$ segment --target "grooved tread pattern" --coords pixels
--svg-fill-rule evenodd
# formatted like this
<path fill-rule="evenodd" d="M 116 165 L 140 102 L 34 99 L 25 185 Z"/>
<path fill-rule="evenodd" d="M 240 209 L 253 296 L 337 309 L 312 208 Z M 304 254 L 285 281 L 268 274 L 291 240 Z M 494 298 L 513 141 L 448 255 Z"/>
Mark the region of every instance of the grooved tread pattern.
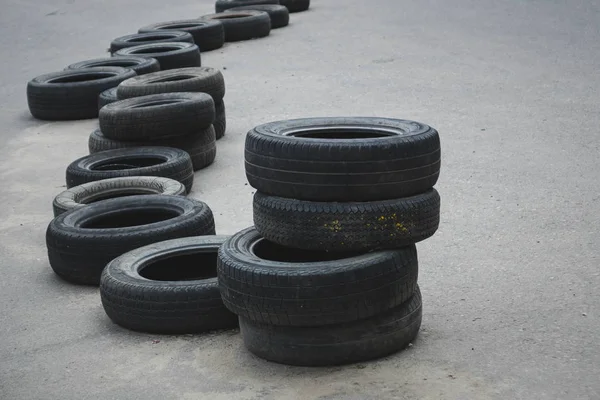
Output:
<path fill-rule="evenodd" d="M 229 8 L 224 12 L 231 12 L 251 10 L 263 11 L 268 13 L 271 21 L 271 29 L 275 29 L 287 26 L 289 23 L 289 12 L 287 8 L 283 6 L 276 4 L 260 4 L 256 5 L 248 5 L 239 7 Z"/>
<path fill-rule="evenodd" d="M 225 19 L 222 13 L 213 14 L 202 16 L 199 19 L 206 21 L 221 21 L 225 32 L 225 42 L 233 42 L 265 37 L 270 34 L 271 26 L 271 22 L 269 16 L 266 12 L 249 10 L 241 12 L 230 12 Z M 233 17 L 237 15 L 239 17 Z"/>
<path fill-rule="evenodd" d="M 201 52 L 217 49 L 223 46 L 225 39 L 223 25 L 217 22 L 200 21 L 196 20 L 181 20 L 158 23 L 141 28 L 137 31 L 140 33 L 158 31 L 164 32 L 169 30 L 184 31 L 191 34 L 194 42 L 198 47 Z"/>
<path fill-rule="evenodd" d="M 336 325 L 316 327 L 287 327 L 259 324 L 240 317 L 240 326 L 244 343 L 248 350 L 259 357 L 267 360 L 284 364 L 302 366 L 320 366 L 339 365 L 370 360 L 386 356 L 406 348 L 416 337 L 420 329 L 422 318 L 422 300 L 418 286 L 413 296 L 406 302 L 388 311 L 367 319 Z"/>
<path fill-rule="evenodd" d="M 434 188 L 424 193 L 405 198 L 367 202 L 328 203 L 324 202 L 312 202 L 271 196 L 256 192 L 254 196 L 253 207 L 255 228 L 266 239 L 284 246 L 306 250 L 347 251 L 372 250 L 398 248 L 419 242 L 432 236 L 438 228 L 440 216 L 440 196 Z"/>
<path fill-rule="evenodd" d="M 226 128 L 226 112 L 225 105 L 223 99 L 221 101 L 215 104 L 215 120 L 213 124 L 215 129 L 216 139 L 220 139 L 225 136 Z"/>
<path fill-rule="evenodd" d="M 353 254 L 339 260 L 295 263 L 291 262 L 276 262 L 257 258 L 250 248 L 261 238 L 254 229 L 247 229 L 235 235 L 224 244 L 219 251 L 218 274 L 222 297 L 227 308 L 241 317 L 259 323 L 281 326 L 322 326 L 364 319 L 386 311 L 408 300 L 413 294 L 416 288 L 418 273 L 417 251 L 414 245 L 400 249 L 360 255 Z"/>

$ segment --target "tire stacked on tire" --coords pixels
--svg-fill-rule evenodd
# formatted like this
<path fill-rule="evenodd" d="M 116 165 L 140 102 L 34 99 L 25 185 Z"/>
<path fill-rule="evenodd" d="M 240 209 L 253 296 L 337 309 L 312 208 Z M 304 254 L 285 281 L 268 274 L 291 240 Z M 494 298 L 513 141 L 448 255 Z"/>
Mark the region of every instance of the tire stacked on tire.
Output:
<path fill-rule="evenodd" d="M 223 75 L 219 70 L 209 67 L 198 67 L 194 68 L 181 68 L 144 75 L 143 79 L 132 79 L 124 82 L 118 87 L 116 95 L 119 99 L 123 99 L 161 93 L 192 92 L 201 92 L 209 94 L 213 99 L 215 106 L 215 119 L 213 123 L 217 140 L 224 136 L 226 128 L 226 119 L 224 99 L 225 93 L 225 83 Z"/>
<path fill-rule="evenodd" d="M 215 132 L 213 126 L 215 118 L 215 106 L 212 97 L 205 93 L 178 92 L 180 93 L 162 93 L 130 98 L 110 103 L 100 109 L 99 116 L 100 129 L 91 133 L 88 144 L 91 154 L 101 151 L 148 146 L 160 146 L 176 148 L 187 151 L 191 158 L 194 170 L 198 170 L 204 168 L 213 162 L 216 156 Z"/>
<path fill-rule="evenodd" d="M 440 166 L 440 147 L 438 131 L 419 122 L 381 118 L 314 118 L 269 123 L 252 129 L 246 137 L 245 162 L 248 181 L 257 191 L 254 198 L 254 227 L 234 235 L 220 250 L 218 274 L 221 293 L 226 307 L 239 316 L 244 342 L 250 351 L 267 360 L 296 365 L 330 365 L 361 361 L 384 356 L 405 348 L 416 336 L 420 327 L 422 313 L 421 296 L 417 285 L 418 263 L 415 243 L 432 236 L 438 228 L 440 199 L 433 186 L 437 182 Z"/>

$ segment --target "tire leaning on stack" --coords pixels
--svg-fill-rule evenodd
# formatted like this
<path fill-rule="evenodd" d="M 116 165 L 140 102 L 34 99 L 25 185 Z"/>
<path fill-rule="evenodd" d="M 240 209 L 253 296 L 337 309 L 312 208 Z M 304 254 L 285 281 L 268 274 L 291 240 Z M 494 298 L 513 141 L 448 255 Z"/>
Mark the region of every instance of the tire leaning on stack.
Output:
<path fill-rule="evenodd" d="M 253 128 L 247 135 L 245 157 L 248 180 L 257 190 L 254 199 L 254 227 L 234 235 L 221 249 L 218 272 L 221 292 L 226 306 L 240 317 L 240 325 L 246 347 L 260 357 L 285 364 L 312 366 L 331 365 L 362 361 L 390 354 L 406 347 L 417 335 L 421 325 L 422 303 L 417 281 L 418 269 L 415 243 L 433 235 L 439 223 L 439 195 L 433 187 L 439 174 L 440 157 L 439 136 L 435 129 L 413 121 L 379 118 L 320 118 L 273 122 Z"/>

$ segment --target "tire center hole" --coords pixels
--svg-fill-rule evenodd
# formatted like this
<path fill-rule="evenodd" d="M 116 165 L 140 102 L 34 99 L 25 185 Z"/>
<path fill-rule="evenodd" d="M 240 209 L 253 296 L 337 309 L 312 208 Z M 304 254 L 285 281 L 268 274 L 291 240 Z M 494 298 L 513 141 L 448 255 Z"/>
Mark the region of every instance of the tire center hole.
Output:
<path fill-rule="evenodd" d="M 155 34 L 151 35 L 146 35 L 142 37 L 135 37 L 128 40 L 130 42 L 143 42 L 159 40 L 172 39 L 176 37 L 175 35 L 167 34 Z"/>
<path fill-rule="evenodd" d="M 169 25 L 169 26 L 162 29 L 168 29 L 175 30 L 173 29 L 191 28 L 205 25 L 201 23 L 183 23 L 181 24 Z"/>
<path fill-rule="evenodd" d="M 231 19 L 244 18 L 254 16 L 251 14 L 245 14 L 231 13 L 231 16 L 229 13 L 226 15 L 221 15 L 215 16 L 212 18 L 217 19 Z"/>
<path fill-rule="evenodd" d="M 126 189 L 120 190 L 116 192 L 103 192 L 87 197 L 78 201 L 83 204 L 89 204 L 104 200 L 110 199 L 130 196 L 135 195 L 139 195 L 160 194 L 159 190 L 154 190 L 149 188 L 145 189 L 140 188 L 138 189 Z"/>
<path fill-rule="evenodd" d="M 253 245 L 251 249 L 251 252 L 258 257 L 265 260 L 284 262 L 295 263 L 317 262 L 338 260 L 353 257 L 363 253 L 357 252 L 337 252 L 315 251 L 309 251 L 291 248 L 279 245 L 264 239 L 261 239 Z"/>
<path fill-rule="evenodd" d="M 181 50 L 180 49 L 179 47 L 171 46 L 162 46 L 160 47 L 154 47 L 138 49 L 130 50 L 131 55 L 132 54 L 142 54 L 159 53 L 168 52 L 177 50 Z"/>
<path fill-rule="evenodd" d="M 160 83 L 165 82 L 180 81 L 195 78 L 195 76 L 191 75 L 177 75 L 175 76 L 167 77 L 154 80 L 153 80 L 149 83 Z"/>
<path fill-rule="evenodd" d="M 393 136 L 395 135 L 382 130 L 354 128 L 324 128 L 300 130 L 291 132 L 287 135 L 297 137 L 319 139 L 360 139 L 379 138 Z"/>
<path fill-rule="evenodd" d="M 174 255 L 164 258 L 143 266 L 139 272 L 141 276 L 147 279 L 159 281 L 185 281 L 212 278 L 217 277 L 217 252 L 199 252 L 190 254 Z"/>
<path fill-rule="evenodd" d="M 119 210 L 90 218 L 82 223 L 79 227 L 87 229 L 107 229 L 131 227 L 151 224 L 172 219 L 180 215 L 176 210 L 160 208 L 148 208 L 144 209 L 129 209 Z"/>
<path fill-rule="evenodd" d="M 160 157 L 141 157 L 137 158 L 131 157 L 130 158 L 118 159 L 113 159 L 107 160 L 103 162 L 98 163 L 90 167 L 91 170 L 96 171 L 106 171 L 123 170 L 130 169 L 147 167 L 161 164 L 168 160 Z"/>
<path fill-rule="evenodd" d="M 115 74 L 111 73 L 87 73 L 83 74 L 79 74 L 67 76 L 59 77 L 48 80 L 48 83 L 72 83 L 89 81 L 103 79 L 115 76 Z"/>

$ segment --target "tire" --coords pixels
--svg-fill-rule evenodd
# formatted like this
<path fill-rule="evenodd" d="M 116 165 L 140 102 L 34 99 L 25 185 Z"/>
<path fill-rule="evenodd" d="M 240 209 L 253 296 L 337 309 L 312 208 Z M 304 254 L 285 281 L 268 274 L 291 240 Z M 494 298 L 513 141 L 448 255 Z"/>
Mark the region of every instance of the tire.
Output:
<path fill-rule="evenodd" d="M 163 71 L 143 76 L 144 79 L 129 79 L 121 83 L 118 88 L 118 95 L 119 99 L 124 99 L 155 94 L 179 92 L 203 92 L 209 94 L 213 99 L 215 103 L 220 102 L 225 95 L 225 85 L 224 78 L 221 72 L 213 68 L 207 67 L 197 67 L 193 68 L 185 68 Z"/>
<path fill-rule="evenodd" d="M 211 126 L 215 118 L 215 112 L 214 101 L 207 93 L 164 93 L 160 94 L 139 97 L 122 100 L 109 104 L 101 109 L 99 115 L 99 124 L 103 135 L 109 138 L 119 140 L 155 140 L 178 136 L 195 134 Z"/>
<path fill-rule="evenodd" d="M 215 234 L 213 215 L 209 207 L 204 202 L 180 196 L 142 195 L 105 200 L 61 214 L 50 223 L 46 232 L 46 240 L 50 265 L 57 275 L 70 282 L 83 284 L 98 285 L 103 268 L 112 260 L 127 252 L 146 245 L 176 238 Z"/>
<path fill-rule="evenodd" d="M 272 122 L 254 128 L 247 134 L 245 146 L 245 165 L 247 178 L 251 186 L 262 192 L 270 195 L 314 201 L 369 201 L 401 198 L 424 192 L 434 186 L 438 179 L 440 168 L 440 144 L 438 131 L 426 125 L 411 121 L 382 118 L 359 117 L 341 118 L 311 118 Z"/>
<path fill-rule="evenodd" d="M 225 30 L 225 42 L 231 42 L 247 40 L 269 36 L 271 28 L 271 24 L 269 16 L 266 12 L 260 11 L 245 11 L 243 12 L 237 12 L 210 14 L 199 18 L 206 21 L 221 21 Z"/>
<path fill-rule="evenodd" d="M 408 347 L 418 334 L 422 319 L 422 300 L 418 287 L 412 298 L 401 305 L 382 314 L 363 320 L 325 327 L 286 327 L 265 325 L 252 322 L 240 317 L 240 326 L 245 346 L 251 352 L 261 358 L 278 363 L 300 366 L 332 366 L 372 360 L 392 354 Z"/>
<path fill-rule="evenodd" d="M 225 135 L 226 129 L 226 114 L 225 105 L 223 99 L 219 103 L 215 103 L 215 120 L 213 124 L 215 129 L 216 137 L 217 140 L 221 139 Z"/>
<path fill-rule="evenodd" d="M 192 164 L 189 154 L 182 150 L 168 147 L 148 146 L 104 151 L 82 157 L 72 162 L 66 169 L 66 183 L 68 189 L 89 182 L 118 177 L 135 176 L 153 176 L 170 178 L 180 182 L 186 187 L 186 193 L 190 193 L 194 177 Z"/>
<path fill-rule="evenodd" d="M 418 273 L 417 251 L 414 245 L 395 250 L 367 253 L 328 253 L 324 251 L 309 252 L 280 246 L 264 240 L 253 227 L 236 234 L 223 244 L 219 253 L 218 275 L 223 301 L 228 309 L 243 318 L 258 323 L 281 326 L 320 326 L 336 324 L 363 319 L 382 313 L 408 300 L 416 289 Z"/>
<path fill-rule="evenodd" d="M 132 70 L 119 67 L 96 67 L 79 70 L 69 70 L 42 75 L 35 78 L 27 83 L 27 98 L 29 110 L 33 117 L 44 120 L 69 120 L 88 119 L 98 117 L 98 95 L 106 90 L 117 86 L 121 82 L 137 74 Z"/>
<path fill-rule="evenodd" d="M 284 6 L 288 9 L 290 13 L 300 12 L 308 10 L 310 6 L 310 0 L 280 0 L 280 4 Z"/>
<path fill-rule="evenodd" d="M 117 87 L 113 87 L 100 93 L 100 94 L 98 98 L 98 110 L 99 110 L 106 105 L 117 101 Z"/>
<path fill-rule="evenodd" d="M 215 12 L 220 13 L 228 9 L 236 7 L 254 5 L 269 5 L 267 4 L 276 5 L 281 2 L 278 0 L 217 0 L 215 4 Z"/>
<path fill-rule="evenodd" d="M 84 61 L 72 64 L 66 67 L 65 70 L 75 70 L 96 67 L 119 67 L 128 68 L 136 72 L 137 75 L 142 75 L 154 72 L 160 71 L 160 67 L 159 63 L 156 59 L 136 56 L 115 56 L 113 57 L 102 58 Z"/>
<path fill-rule="evenodd" d="M 146 177 L 137 176 L 133 177 L 125 177 L 108 179 L 91 182 L 70 188 L 57 195 L 54 199 L 53 204 L 53 211 L 55 217 L 72 209 L 82 207 L 88 204 L 107 199 L 136 195 L 151 194 L 174 195 L 185 195 L 186 191 L 184 185 L 177 181 L 171 179 L 159 177 Z"/>
<path fill-rule="evenodd" d="M 312 202 L 271 196 L 256 192 L 254 196 L 253 210 L 255 227 L 264 238 L 281 245 L 299 249 L 331 251 L 366 251 L 399 248 L 422 241 L 432 236 L 438 228 L 440 212 L 440 196 L 434 188 L 424 193 L 406 198 L 361 203 L 357 202 L 340 203 Z"/>
<path fill-rule="evenodd" d="M 287 26 L 289 23 L 289 12 L 287 8 L 283 6 L 275 4 L 268 4 L 264 5 L 252 5 L 230 8 L 224 12 L 240 12 L 250 10 L 263 11 L 268 13 L 271 21 L 271 29 L 275 29 Z"/>
<path fill-rule="evenodd" d="M 138 32 L 150 32 L 174 30 L 185 31 L 191 34 L 195 43 L 199 48 L 201 52 L 217 49 L 222 47 L 224 43 L 224 30 L 222 24 L 217 21 L 200 21 L 196 19 L 190 20 L 183 20 L 164 22 L 150 25 L 140 28 Z"/>
<path fill-rule="evenodd" d="M 204 236 L 169 240 L 149 245 L 124 254 L 110 262 L 102 273 L 100 281 L 100 292 L 102 304 L 106 313 L 114 323 L 131 330 L 163 334 L 189 334 L 221 329 L 237 328 L 238 324 L 238 317 L 225 308 L 220 296 L 216 275 L 217 251 L 227 237 L 223 236 Z"/>
<path fill-rule="evenodd" d="M 181 42 L 166 42 L 162 43 L 152 43 L 129 47 L 121 49 L 114 53 L 113 56 L 138 56 L 149 57 L 157 59 L 160 65 L 160 70 L 165 70 L 189 67 L 197 67 L 201 66 L 201 59 L 200 52 L 197 45 L 191 43 Z"/>
<path fill-rule="evenodd" d="M 88 141 L 89 154 L 93 154 L 101 151 L 144 146 L 160 146 L 177 148 L 186 151 L 190 156 L 194 171 L 202 169 L 213 163 L 216 157 L 216 138 L 214 129 L 211 125 L 210 127 L 194 134 L 183 136 L 178 136 L 163 140 L 134 142 L 130 141 L 123 141 L 106 138 L 99 129 L 92 132 Z"/>
<path fill-rule="evenodd" d="M 133 34 L 122 36 L 115 39 L 111 42 L 110 49 L 111 55 L 123 48 L 131 47 L 143 44 L 155 43 L 174 42 L 179 42 L 194 43 L 194 39 L 189 32 L 179 31 L 172 30 L 174 31 L 164 31 L 154 32 L 156 31 Z"/>

